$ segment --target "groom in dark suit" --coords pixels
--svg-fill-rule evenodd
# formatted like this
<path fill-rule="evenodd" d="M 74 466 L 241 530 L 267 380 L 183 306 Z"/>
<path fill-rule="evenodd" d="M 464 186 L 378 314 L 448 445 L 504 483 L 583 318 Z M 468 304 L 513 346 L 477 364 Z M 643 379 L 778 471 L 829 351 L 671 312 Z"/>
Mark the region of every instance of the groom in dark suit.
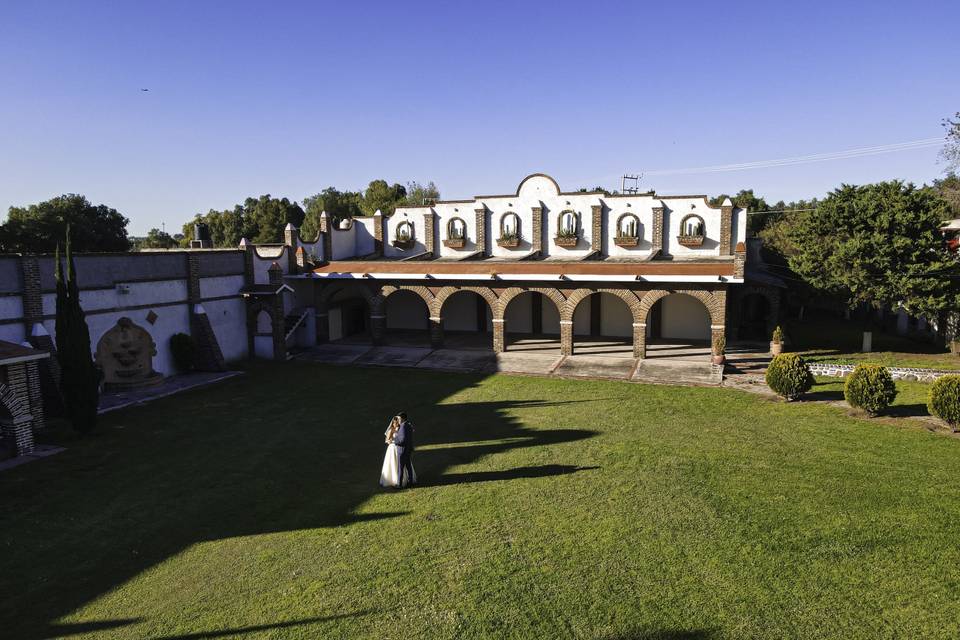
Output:
<path fill-rule="evenodd" d="M 414 430 L 405 412 L 400 412 L 398 416 L 401 422 L 393 441 L 397 448 L 399 457 L 399 486 L 403 487 L 407 484 L 414 484 L 414 478 L 411 457 L 414 450 Z"/>

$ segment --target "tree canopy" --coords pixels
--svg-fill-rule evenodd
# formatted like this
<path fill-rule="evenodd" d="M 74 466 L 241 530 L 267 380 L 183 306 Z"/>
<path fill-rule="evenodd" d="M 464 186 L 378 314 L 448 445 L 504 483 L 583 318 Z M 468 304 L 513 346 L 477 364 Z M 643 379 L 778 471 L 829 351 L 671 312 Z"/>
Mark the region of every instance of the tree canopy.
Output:
<path fill-rule="evenodd" d="M 946 131 L 946 142 L 940 154 L 947 166 L 947 173 L 953 173 L 960 172 L 960 112 L 957 112 L 952 119 L 948 118 L 943 121 L 943 125 Z"/>
<path fill-rule="evenodd" d="M 901 304 L 912 314 L 932 317 L 944 310 L 956 308 L 958 264 L 946 251 L 939 229 L 948 212 L 948 204 L 933 188 L 925 186 L 920 188 L 897 180 L 862 186 L 842 185 L 817 205 L 814 211 L 801 212 L 791 217 L 791 224 L 784 230 L 789 244 L 788 261 L 791 269 L 816 289 L 838 296 L 852 308 L 867 303 L 876 308 Z"/>
<path fill-rule="evenodd" d="M 135 249 L 163 249 L 176 248 L 180 244 L 178 240 L 166 232 L 156 228 L 152 228 L 144 238 L 130 238 Z"/>
<path fill-rule="evenodd" d="M 305 218 L 300 233 L 302 238 L 311 239 L 316 238 L 320 227 L 319 222 L 321 213 L 326 211 L 334 224 L 338 223 L 341 219 L 363 215 L 361 204 L 364 196 L 359 192 L 342 192 L 331 186 L 319 193 L 304 199 L 304 206 L 306 210 Z"/>
<path fill-rule="evenodd" d="M 208 225 L 213 243 L 215 247 L 236 247 L 242 238 L 247 238 L 255 243 L 274 243 L 282 241 L 284 227 L 288 222 L 299 228 L 303 223 L 305 214 L 300 205 L 285 198 L 274 198 L 268 194 L 255 198 L 249 197 L 241 204 L 236 205 L 232 210 L 210 211 L 205 215 L 197 214 L 194 219 L 183 225 L 183 243 L 188 244 L 193 237 L 193 226 L 195 222 L 203 222 Z"/>
<path fill-rule="evenodd" d="M 748 235 L 754 235 L 764 228 L 769 220 L 771 213 L 762 213 L 770 211 L 771 207 L 763 198 L 755 195 L 753 189 L 742 189 L 735 195 L 722 194 L 710 199 L 710 204 L 715 207 L 720 205 L 728 196 L 737 208 L 746 208 L 752 213 L 748 216 L 747 225 L 747 231 Z"/>
<path fill-rule="evenodd" d="M 98 252 L 125 251 L 130 248 L 126 228 L 129 220 L 116 210 L 103 204 L 93 205 L 84 196 L 77 194 L 65 194 L 40 203 L 22 207 L 10 207 L 6 222 L 0 226 L 0 252 L 42 253 L 53 252 L 65 236 L 68 225 L 72 230 L 72 249 L 76 252 Z"/>

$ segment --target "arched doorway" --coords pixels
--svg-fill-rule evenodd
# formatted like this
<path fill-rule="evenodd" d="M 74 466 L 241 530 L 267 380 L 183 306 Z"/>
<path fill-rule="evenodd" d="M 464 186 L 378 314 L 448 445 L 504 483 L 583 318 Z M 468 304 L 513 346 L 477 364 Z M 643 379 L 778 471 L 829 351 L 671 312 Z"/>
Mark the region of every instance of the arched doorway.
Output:
<path fill-rule="evenodd" d="M 646 358 L 667 358 L 709 360 L 711 353 L 711 314 L 702 301 L 691 295 L 680 293 L 671 293 L 657 300 L 650 309 L 646 321 L 647 341 Z"/>
<path fill-rule="evenodd" d="M 473 291 L 461 290 L 452 294 L 444 300 L 441 308 L 442 328 L 445 347 L 456 349 L 492 349 L 493 316 L 489 305 L 483 296 Z"/>
<path fill-rule="evenodd" d="M 559 354 L 561 349 L 560 336 L 560 312 L 553 300 L 536 291 L 525 291 L 511 299 L 504 310 L 504 348 L 508 351 L 526 351 L 542 353 Z"/>
<path fill-rule="evenodd" d="M 738 338 L 745 340 L 755 340 L 764 341 L 769 340 L 768 327 L 770 323 L 771 305 L 766 296 L 758 293 L 748 293 L 741 298 L 739 306 L 739 315 Z"/>
<path fill-rule="evenodd" d="M 404 346 L 430 346 L 429 319 L 430 315 L 428 305 L 421 296 L 411 290 L 399 289 L 391 293 L 386 297 L 384 306 L 385 318 L 385 343 L 389 345 Z"/>
<path fill-rule="evenodd" d="M 328 325 L 329 341 L 356 344 L 368 344 L 372 343 L 370 328 L 370 309 L 366 298 L 356 291 L 345 289 L 332 295 L 328 303 Z"/>
<path fill-rule="evenodd" d="M 627 303 L 618 296 L 605 292 L 595 292 L 582 299 L 573 311 L 573 330 L 574 352 L 579 355 L 589 354 L 633 357 L 633 316 Z"/>

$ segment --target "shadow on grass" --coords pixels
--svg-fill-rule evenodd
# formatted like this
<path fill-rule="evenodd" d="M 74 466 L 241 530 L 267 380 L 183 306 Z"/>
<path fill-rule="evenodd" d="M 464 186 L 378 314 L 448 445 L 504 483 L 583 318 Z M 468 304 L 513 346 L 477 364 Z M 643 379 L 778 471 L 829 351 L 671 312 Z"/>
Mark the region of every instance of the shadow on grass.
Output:
<path fill-rule="evenodd" d="M 446 474 L 419 484 L 417 486 L 440 486 L 470 483 L 547 477 L 571 474 L 581 471 L 599 469 L 597 466 L 583 467 L 568 465 L 555 465 L 549 465 L 522 467 L 501 471 L 489 471 Z"/>
<path fill-rule="evenodd" d="M 895 405 L 888 408 L 884 414 L 890 417 L 911 417 L 926 416 L 930 415 L 926 403 L 915 403 L 913 404 Z"/>
<path fill-rule="evenodd" d="M 377 612 L 373 610 L 366 610 L 352 613 L 301 619 L 269 624 L 254 625 L 229 629 L 193 633 L 171 636 L 162 636 L 153 640 L 201 640 L 234 636 L 257 632 L 288 628 L 332 621 L 347 618 L 362 616 Z"/>
<path fill-rule="evenodd" d="M 53 459 L 15 469 L 0 476 L 0 547 L 17 551 L 0 555 L 0 623 L 4 637 L 28 640 L 79 632 L 54 623 L 153 566 L 196 544 L 233 537 L 350 525 L 372 520 L 403 517 L 416 511 L 416 493 L 404 494 L 402 508 L 391 512 L 358 514 L 357 509 L 380 491 L 377 481 L 384 453 L 383 432 L 391 415 L 405 409 L 416 426 L 418 444 L 437 446 L 414 453 L 422 483 L 454 484 L 458 482 L 543 477 L 581 470 L 560 464 L 490 473 L 442 475 L 445 469 L 520 448 L 554 446 L 590 438 L 598 432 L 584 429 L 531 429 L 520 420 L 525 410 L 563 405 L 534 399 L 492 399 L 462 404 L 448 401 L 452 395 L 481 383 L 485 375 L 335 367 L 302 362 L 256 364 L 245 374 L 217 385 L 103 415 L 97 435 L 68 441 L 69 450 Z M 122 626 L 136 621 L 119 620 L 95 624 Z"/>
<path fill-rule="evenodd" d="M 640 630 L 633 632 L 600 637 L 598 640 L 710 640 L 716 637 L 716 633 L 712 630 L 704 629 L 682 630 L 672 629 L 652 629 L 648 630 Z"/>
<path fill-rule="evenodd" d="M 84 633 L 90 633 L 118 628 L 142 622 L 143 618 L 129 618 L 125 619 L 103 620 L 78 623 L 63 623 L 51 624 L 44 630 L 39 631 L 39 638 L 50 639 L 61 638 Z"/>

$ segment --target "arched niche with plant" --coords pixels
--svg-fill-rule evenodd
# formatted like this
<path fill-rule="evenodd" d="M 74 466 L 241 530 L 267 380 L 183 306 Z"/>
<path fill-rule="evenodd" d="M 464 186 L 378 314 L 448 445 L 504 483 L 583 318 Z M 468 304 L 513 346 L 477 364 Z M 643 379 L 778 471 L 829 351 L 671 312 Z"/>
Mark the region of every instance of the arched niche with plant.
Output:
<path fill-rule="evenodd" d="M 557 232 L 554 241 L 557 247 L 575 247 L 579 241 L 580 235 L 580 215 L 576 211 L 570 210 L 564 210 L 558 214 L 557 221 Z"/>
<path fill-rule="evenodd" d="M 624 213 L 617 218 L 616 226 L 615 245 L 623 247 L 634 247 L 638 246 L 641 238 L 641 227 L 639 219 L 635 214 L 629 213 Z"/>
<path fill-rule="evenodd" d="M 393 246 L 400 249 L 409 249 L 414 246 L 415 238 L 415 228 L 413 222 L 405 219 L 397 224 L 394 231 L 394 238 L 392 242 Z"/>
<path fill-rule="evenodd" d="M 514 248 L 518 246 L 521 239 L 521 221 L 519 215 L 513 212 L 507 212 L 502 215 L 500 219 L 500 230 L 497 242 L 498 246 L 508 248 Z"/>
<path fill-rule="evenodd" d="M 698 247 L 703 244 L 705 237 L 705 223 L 702 217 L 696 214 L 688 214 L 681 220 L 680 227 L 680 232 L 677 238 L 679 244 L 688 247 Z"/>
<path fill-rule="evenodd" d="M 458 217 L 453 217 L 447 222 L 446 229 L 446 237 L 443 242 L 445 247 L 456 249 L 463 249 L 466 243 L 466 224 L 464 220 Z"/>

